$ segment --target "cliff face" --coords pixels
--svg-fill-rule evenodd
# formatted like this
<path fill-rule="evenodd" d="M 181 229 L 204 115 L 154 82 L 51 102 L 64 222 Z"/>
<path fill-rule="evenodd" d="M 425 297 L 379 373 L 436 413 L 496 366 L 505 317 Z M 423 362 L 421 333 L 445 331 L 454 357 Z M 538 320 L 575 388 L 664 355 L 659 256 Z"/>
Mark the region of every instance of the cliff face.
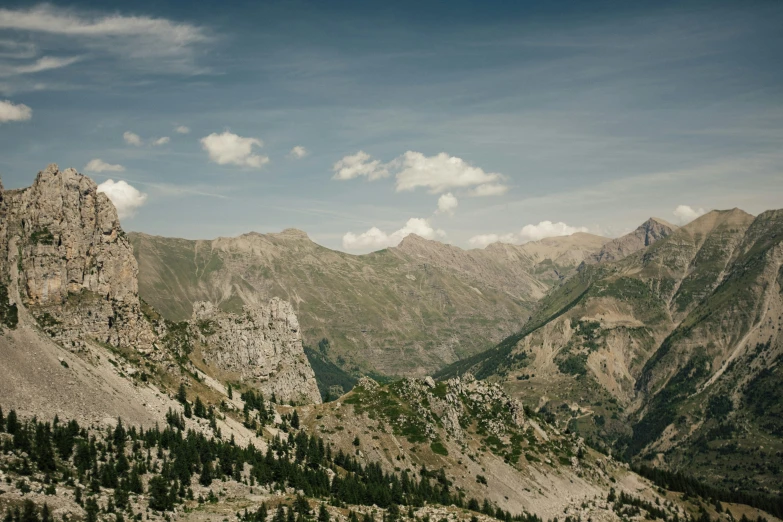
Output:
<path fill-rule="evenodd" d="M 218 310 L 211 302 L 195 302 L 191 325 L 199 330 L 201 343 L 206 346 L 205 359 L 222 370 L 239 376 L 257 386 L 268 397 L 274 393 L 278 400 L 302 403 L 321 403 L 321 397 L 316 384 L 315 376 L 303 350 L 299 322 L 290 303 L 274 298 L 266 305 L 246 305 L 241 314 L 225 313 Z"/>
<path fill-rule="evenodd" d="M 138 269 L 131 247 L 122 230 L 114 207 L 105 194 L 98 193 L 95 182 L 71 169 L 60 171 L 56 165 L 49 165 L 29 188 L 4 192 L 5 215 L 0 240 L 0 263 L 4 277 L 17 292 L 12 292 L 12 299 L 19 298 L 50 336 L 65 346 L 77 347 L 85 337 L 120 346 L 132 347 L 144 352 L 151 350 L 154 334 L 140 311 L 137 277 Z"/>

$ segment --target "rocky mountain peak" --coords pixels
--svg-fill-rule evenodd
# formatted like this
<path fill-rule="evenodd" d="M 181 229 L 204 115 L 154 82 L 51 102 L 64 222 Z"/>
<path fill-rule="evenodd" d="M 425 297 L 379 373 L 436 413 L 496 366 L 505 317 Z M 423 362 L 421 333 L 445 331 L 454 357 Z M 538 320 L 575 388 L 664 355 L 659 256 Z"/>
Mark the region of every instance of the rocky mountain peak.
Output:
<path fill-rule="evenodd" d="M 287 228 L 278 233 L 270 234 L 280 239 L 303 240 L 311 241 L 308 235 L 305 231 L 299 229 L 293 228 Z"/>
<path fill-rule="evenodd" d="M 585 264 L 592 264 L 602 262 L 609 262 L 618 260 L 628 256 L 651 245 L 657 241 L 666 237 L 676 231 L 678 227 L 658 218 L 651 217 L 630 233 L 615 239 L 607 243 L 597 252 L 593 255 L 585 259 Z"/>
<path fill-rule="evenodd" d="M 60 170 L 56 164 L 51 164 L 38 174 L 32 186 L 26 189 L 6 192 L 4 198 L 7 211 L 6 240 L 0 243 L 0 267 L 21 301 L 50 335 L 66 346 L 77 347 L 84 339 L 89 338 L 116 345 L 134 347 L 142 351 L 150 350 L 154 336 L 149 325 L 140 312 L 137 278 L 138 268 L 130 245 L 120 225 L 115 207 L 105 194 L 98 193 L 95 182 L 72 169 Z"/>
<path fill-rule="evenodd" d="M 411 233 L 403 238 L 396 248 L 402 251 L 409 251 L 418 249 L 422 247 L 444 245 L 437 241 L 427 239 L 414 233 Z"/>

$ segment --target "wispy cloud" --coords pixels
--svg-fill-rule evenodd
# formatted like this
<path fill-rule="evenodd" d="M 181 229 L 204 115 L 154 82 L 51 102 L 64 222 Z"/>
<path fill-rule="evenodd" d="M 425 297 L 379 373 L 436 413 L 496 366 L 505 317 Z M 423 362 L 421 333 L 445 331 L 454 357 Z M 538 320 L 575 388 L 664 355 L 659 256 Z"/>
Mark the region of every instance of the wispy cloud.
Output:
<path fill-rule="evenodd" d="M 106 67 L 111 67 L 111 62 L 103 62 L 101 68 L 84 67 L 79 69 L 85 80 L 100 80 L 104 82 L 111 77 L 115 81 L 134 70 L 164 74 L 192 74 L 206 71 L 196 63 L 197 48 L 213 39 L 205 29 L 189 23 L 148 16 L 134 16 L 71 8 L 61 8 L 47 3 L 28 8 L 0 8 L 0 32 L 19 38 L 0 40 L 0 74 L 6 77 L 51 71 L 71 66 L 81 61 L 88 62 L 109 58 L 122 61 L 115 74 L 105 75 Z M 33 86 L 28 82 L 20 80 L 6 90 L 30 90 Z M 28 39 L 34 43 L 18 43 Z"/>

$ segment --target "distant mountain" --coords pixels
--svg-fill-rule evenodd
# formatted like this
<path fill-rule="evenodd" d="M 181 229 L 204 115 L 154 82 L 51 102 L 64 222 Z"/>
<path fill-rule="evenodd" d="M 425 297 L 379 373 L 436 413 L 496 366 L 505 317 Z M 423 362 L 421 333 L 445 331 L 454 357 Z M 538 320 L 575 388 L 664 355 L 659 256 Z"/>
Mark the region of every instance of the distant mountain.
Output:
<path fill-rule="evenodd" d="M 542 300 L 527 326 L 489 351 L 452 365 L 438 375 L 443 378 L 471 371 L 478 377 L 502 381 L 509 392 L 598 442 L 604 440 L 630 455 L 655 459 L 737 488 L 781 490 L 781 466 L 768 465 L 767 457 L 783 450 L 783 426 L 779 421 L 783 401 L 780 365 L 783 360 L 783 210 L 768 211 L 755 218 L 739 209 L 709 213 L 619 261 L 588 265 Z M 761 443 L 768 449 L 730 457 L 740 447 L 756 447 Z"/>
<path fill-rule="evenodd" d="M 195 301 L 212 301 L 225 311 L 236 311 L 245 303 L 265 302 L 275 296 L 292 302 L 298 314 L 306 344 L 314 345 L 326 337 L 330 343 L 329 359 L 345 370 L 357 373 L 375 372 L 390 375 L 425 375 L 449 363 L 485 350 L 525 323 L 535 303 L 555 284 L 575 272 L 577 266 L 609 240 L 584 233 L 520 245 L 493 244 L 485 249 L 466 250 L 409 234 L 398 247 L 358 256 L 331 250 L 312 242 L 304 232 L 290 229 L 280 233 L 266 234 L 250 233 L 238 237 L 195 241 L 129 233 L 139 265 L 140 296 L 169 319 L 177 321 L 190 317 Z"/>
<path fill-rule="evenodd" d="M 0 192 L 0 468 L 4 477 L 0 501 L 7 520 L 128 518 L 156 520 L 225 519 L 227 514 L 246 521 L 296 518 L 386 520 L 518 521 L 565 520 L 732 520 L 783 515 L 780 489 L 783 280 L 783 211 L 766 212 L 756 219 L 740 211 L 714 212 L 618 262 L 585 263 L 607 240 L 584 234 L 516 246 L 499 244 L 470 252 L 413 236 L 396 248 L 365 256 L 349 256 L 317 246 L 298 230 L 197 243 L 135 235 L 133 245 L 146 259 L 151 295 L 182 315 L 175 323 L 139 297 L 136 259 L 112 204 L 89 178 L 51 164 L 27 189 Z M 341 320 L 333 330 L 372 322 L 376 313 L 412 341 L 444 330 L 438 311 L 458 335 L 479 335 L 481 328 L 498 328 L 494 314 L 521 310 L 553 284 L 526 328 L 494 349 L 460 362 L 445 373 L 473 370 L 483 381 L 467 375 L 443 381 L 410 377 L 384 384 L 351 375 L 331 360 L 338 348 L 324 336 L 313 349 L 303 345 L 300 321 L 292 304 L 268 293 L 277 287 L 321 321 Z M 646 466 L 634 468 L 590 447 L 611 443 L 629 456 L 698 473 L 710 483 Z M 388 346 L 377 353 L 406 370 L 404 354 Z"/>
<path fill-rule="evenodd" d="M 668 236 L 675 231 L 678 227 L 658 218 L 650 218 L 632 232 L 608 242 L 596 253 L 586 258 L 584 263 L 591 264 L 602 262 L 607 262 L 616 261 L 645 248 L 651 245 L 655 242 Z"/>

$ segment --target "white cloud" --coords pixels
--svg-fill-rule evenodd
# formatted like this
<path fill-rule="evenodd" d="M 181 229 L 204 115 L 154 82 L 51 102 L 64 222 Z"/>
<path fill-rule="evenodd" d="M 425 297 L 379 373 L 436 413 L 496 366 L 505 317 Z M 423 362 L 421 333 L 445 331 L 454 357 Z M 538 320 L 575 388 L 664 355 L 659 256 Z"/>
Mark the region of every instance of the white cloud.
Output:
<path fill-rule="evenodd" d="M 368 154 L 360 150 L 358 153 L 344 157 L 333 165 L 334 174 L 333 179 L 342 180 L 348 180 L 362 176 L 366 176 L 371 181 L 383 178 L 389 176 L 389 172 L 386 165 L 382 164 L 379 160 L 375 160 Z"/>
<path fill-rule="evenodd" d="M 261 147 L 264 143 L 260 140 L 255 138 L 246 138 L 226 131 L 220 134 L 214 133 L 201 139 L 202 148 L 208 152 L 210 160 L 220 165 L 234 165 L 253 168 L 260 168 L 264 165 L 269 162 L 269 158 L 263 155 L 253 154 L 253 146 Z"/>
<path fill-rule="evenodd" d="M 514 234 L 506 234 L 502 235 L 494 234 L 485 234 L 471 237 L 468 241 L 471 246 L 479 248 L 484 248 L 490 244 L 498 242 L 509 243 L 514 243 L 518 240 Z"/>
<path fill-rule="evenodd" d="M 393 162 L 401 168 L 397 174 L 397 191 L 412 190 L 418 187 L 426 187 L 433 193 L 439 193 L 454 188 L 464 188 L 495 183 L 503 179 L 503 175 L 496 173 L 487 173 L 483 169 L 472 166 L 460 158 L 443 153 L 428 157 L 419 152 L 408 151 Z"/>
<path fill-rule="evenodd" d="M 147 195 L 141 192 L 126 182 L 122 180 L 115 182 L 111 179 L 109 179 L 99 185 L 97 191 L 106 194 L 112 202 L 117 210 L 119 218 L 131 217 L 135 214 L 136 210 L 146 202 Z"/>
<path fill-rule="evenodd" d="M 84 168 L 85 172 L 93 172 L 97 173 L 106 172 L 121 172 L 125 170 L 123 166 L 119 164 L 110 164 L 98 158 L 96 158 L 89 161 L 87 165 Z"/>
<path fill-rule="evenodd" d="M 184 126 L 179 126 L 175 129 L 177 133 L 182 134 L 186 134 L 190 133 L 190 128 L 186 126 L 182 125 Z"/>
<path fill-rule="evenodd" d="M 683 225 L 688 223 L 692 221 L 701 215 L 705 214 L 705 210 L 702 208 L 695 209 L 689 206 L 685 205 L 680 205 L 672 212 L 675 216 L 678 223 Z"/>
<path fill-rule="evenodd" d="M 447 234 L 442 230 L 433 228 L 428 220 L 423 218 L 410 218 L 403 227 L 389 234 L 375 227 L 371 228 L 365 232 L 360 234 L 356 234 L 349 232 L 344 235 L 342 241 L 343 248 L 347 250 L 373 250 L 385 248 L 398 245 L 405 237 L 411 234 L 416 234 L 427 239 L 443 238 Z"/>
<path fill-rule="evenodd" d="M 9 30 L 36 33 L 58 37 L 57 41 L 62 45 L 65 37 L 78 40 L 84 45 L 98 51 L 109 52 L 133 58 L 178 58 L 174 60 L 158 60 L 157 69 L 171 71 L 181 69 L 187 64 L 183 57 L 190 57 L 193 45 L 210 39 L 201 28 L 185 23 L 174 22 L 163 18 L 153 18 L 145 16 L 125 16 L 117 14 L 104 15 L 61 8 L 48 4 L 42 4 L 28 9 L 0 9 L 0 30 Z"/>
<path fill-rule="evenodd" d="M 80 60 L 80 57 L 72 57 L 64 58 L 43 56 L 31 64 L 17 66 L 7 71 L 18 74 L 29 74 L 66 67 Z"/>
<path fill-rule="evenodd" d="M 505 185 L 496 183 L 488 183 L 486 184 L 482 184 L 478 186 L 470 192 L 470 195 L 477 197 L 493 196 L 497 196 L 502 195 L 506 193 L 509 187 Z"/>
<path fill-rule="evenodd" d="M 458 200 L 453 194 L 449 192 L 440 196 L 438 200 L 438 210 L 435 212 L 437 213 L 453 215 L 458 205 Z"/>
<path fill-rule="evenodd" d="M 159 146 L 167 144 L 171 141 L 169 137 L 161 137 L 159 138 L 154 140 L 152 143 L 153 146 Z"/>
<path fill-rule="evenodd" d="M 123 138 L 126 143 L 130 145 L 137 146 L 142 146 L 142 141 L 139 135 L 129 131 L 123 132 Z"/>
<path fill-rule="evenodd" d="M 564 236 L 570 235 L 579 232 L 588 232 L 587 227 L 573 227 L 561 222 L 554 223 L 550 221 L 542 221 L 536 225 L 530 224 L 523 227 L 518 236 L 521 242 L 536 241 L 547 237 Z"/>
<path fill-rule="evenodd" d="M 292 148 L 288 155 L 289 157 L 299 159 L 305 157 L 309 153 L 304 146 L 298 145 Z"/>
<path fill-rule="evenodd" d="M 518 233 L 496 234 L 484 234 L 471 237 L 468 241 L 472 246 L 482 248 L 492 243 L 499 242 L 518 244 L 540 240 L 548 237 L 565 236 L 580 232 L 588 232 L 587 227 L 578 227 L 570 226 L 562 222 L 541 221 L 537 225 L 531 224 L 525 225 Z"/>
<path fill-rule="evenodd" d="M 396 191 L 414 190 L 419 187 L 425 187 L 432 193 L 441 193 L 454 189 L 476 187 L 467 194 L 473 196 L 491 196 L 504 194 L 509 188 L 500 182 L 505 177 L 498 173 L 489 173 L 478 167 L 472 166 L 460 158 L 443 153 L 428 157 L 422 153 L 414 151 L 408 151 L 387 163 L 383 163 L 363 151 L 344 157 L 333 166 L 334 175 L 332 179 L 347 180 L 365 176 L 371 181 L 389 176 L 391 172 L 396 172 Z"/>
<path fill-rule="evenodd" d="M 8 100 L 0 101 L 0 123 L 16 121 L 26 121 L 31 119 L 32 115 L 32 109 L 24 104 L 15 104 Z"/>

